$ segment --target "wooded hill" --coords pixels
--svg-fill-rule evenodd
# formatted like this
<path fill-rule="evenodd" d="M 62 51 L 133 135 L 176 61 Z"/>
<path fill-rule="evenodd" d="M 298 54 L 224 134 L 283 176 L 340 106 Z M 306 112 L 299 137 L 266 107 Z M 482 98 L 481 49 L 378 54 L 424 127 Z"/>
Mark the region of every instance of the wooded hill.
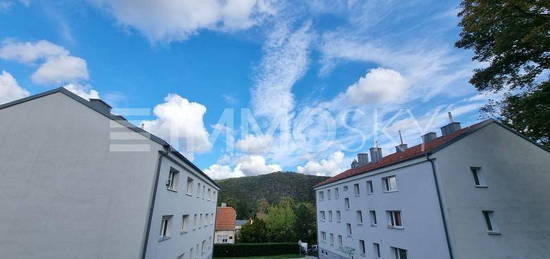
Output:
<path fill-rule="evenodd" d="M 329 177 L 314 176 L 291 172 L 275 172 L 269 174 L 220 180 L 216 181 L 222 189 L 219 195 L 218 203 L 225 202 L 236 209 L 238 219 L 246 219 L 254 216 L 260 200 L 265 200 L 270 204 L 276 203 L 283 197 L 290 197 L 296 202 L 306 202 L 315 204 L 315 198 L 313 186 L 327 179 Z"/>

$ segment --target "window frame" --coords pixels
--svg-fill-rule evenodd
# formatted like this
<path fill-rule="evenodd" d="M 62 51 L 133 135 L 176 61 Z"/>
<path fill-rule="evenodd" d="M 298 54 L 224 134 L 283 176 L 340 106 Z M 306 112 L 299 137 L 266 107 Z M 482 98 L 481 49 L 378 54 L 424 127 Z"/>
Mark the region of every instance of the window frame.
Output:
<path fill-rule="evenodd" d="M 355 197 L 360 197 L 360 188 L 359 183 L 355 183 L 354 186 L 354 193 Z"/>
<path fill-rule="evenodd" d="M 486 228 L 488 233 L 492 235 L 499 235 L 500 233 L 498 226 L 495 221 L 495 214 L 494 210 L 483 210 L 482 213 L 485 222 Z"/>
<path fill-rule="evenodd" d="M 359 225 L 363 225 L 363 217 L 362 210 L 357 210 L 356 213 L 356 218 L 358 222 L 357 224 Z"/>
<path fill-rule="evenodd" d="M 366 244 L 364 240 L 359 240 L 359 249 L 360 255 L 364 257 L 364 255 L 365 257 L 367 252 L 366 245 Z"/>
<path fill-rule="evenodd" d="M 367 194 L 370 195 L 374 194 L 374 188 L 373 181 L 371 180 L 367 180 L 366 182 L 367 190 Z"/>
<path fill-rule="evenodd" d="M 403 229 L 404 227 L 403 221 L 402 212 L 398 210 L 389 210 L 387 211 L 388 219 L 388 227 L 394 229 Z M 399 223 L 399 225 L 396 224 Z M 397 216 L 398 214 L 398 218 Z"/>
<path fill-rule="evenodd" d="M 392 249 L 392 253 L 394 258 L 397 259 L 406 259 L 408 258 L 408 254 L 406 249 L 399 248 L 395 247 L 391 247 Z M 405 255 L 403 257 L 401 253 L 402 252 L 404 252 Z"/>
<path fill-rule="evenodd" d="M 369 213 L 371 221 L 371 226 L 373 226 L 373 227 L 378 225 L 377 222 L 377 218 L 376 211 L 374 210 L 370 210 Z"/>
<path fill-rule="evenodd" d="M 349 210 L 351 206 L 350 203 L 350 201 L 348 197 L 346 197 L 345 199 L 344 197 L 345 209 L 348 210 Z"/>
<path fill-rule="evenodd" d="M 181 234 L 184 234 L 189 232 L 190 226 L 189 228 L 190 222 L 190 218 L 189 214 L 185 214 L 183 215 L 182 216 L 182 220 L 181 231 L 180 229 Z"/>
<path fill-rule="evenodd" d="M 163 215 L 161 218 L 161 222 L 160 233 L 159 242 L 161 242 L 163 241 L 171 238 L 171 233 L 170 229 L 171 229 L 173 215 Z"/>
<path fill-rule="evenodd" d="M 175 192 L 179 191 L 178 190 L 178 185 L 180 173 L 178 170 L 172 167 L 170 167 L 170 168 L 167 181 L 166 182 L 166 186 L 167 190 Z"/>
<path fill-rule="evenodd" d="M 471 166 L 470 169 L 474 182 L 474 186 L 478 188 L 486 188 L 488 187 L 486 179 L 481 166 Z"/>
<path fill-rule="evenodd" d="M 397 192 L 398 190 L 397 178 L 396 175 L 392 175 L 390 176 L 382 177 L 382 181 L 385 193 Z M 394 179 L 393 184 L 392 186 L 392 181 L 389 179 Z"/>
<path fill-rule="evenodd" d="M 373 249 L 375 252 L 375 258 L 381 258 L 380 244 L 379 243 L 373 242 Z"/>

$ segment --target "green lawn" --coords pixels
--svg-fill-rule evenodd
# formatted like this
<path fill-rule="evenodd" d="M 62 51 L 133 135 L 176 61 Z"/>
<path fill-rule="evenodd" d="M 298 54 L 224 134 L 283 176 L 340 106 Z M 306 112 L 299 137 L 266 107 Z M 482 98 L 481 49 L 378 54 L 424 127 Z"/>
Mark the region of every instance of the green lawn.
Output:
<path fill-rule="evenodd" d="M 215 258 L 226 259 L 278 259 L 297 258 L 304 258 L 302 255 L 302 257 L 298 254 L 289 254 L 285 255 L 267 256 L 249 257 L 217 257 Z"/>

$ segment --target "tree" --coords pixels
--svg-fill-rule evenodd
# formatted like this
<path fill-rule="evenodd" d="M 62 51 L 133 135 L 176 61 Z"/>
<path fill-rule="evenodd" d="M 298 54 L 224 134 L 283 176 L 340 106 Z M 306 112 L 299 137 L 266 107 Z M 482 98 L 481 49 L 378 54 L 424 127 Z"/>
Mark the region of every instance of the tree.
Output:
<path fill-rule="evenodd" d="M 268 240 L 271 242 L 293 242 L 297 241 L 294 228 L 296 221 L 296 216 L 294 213 L 294 203 L 291 198 L 284 198 L 275 206 L 273 206 L 268 209 L 268 212 L 265 218 Z"/>
<path fill-rule="evenodd" d="M 314 206 L 310 203 L 300 203 L 295 206 L 294 212 L 296 216 L 296 220 L 294 228 L 298 239 L 308 243 L 312 243 L 312 244 L 317 242 L 316 219 L 316 210 Z"/>
<path fill-rule="evenodd" d="M 463 28 L 460 40 L 455 43 L 458 48 L 473 49 L 475 54 L 472 59 L 489 65 L 483 68 L 476 69 L 470 81 L 479 91 L 488 91 L 504 93 L 504 98 L 500 101 L 490 103 L 483 110 L 501 117 L 505 123 L 527 136 L 544 145 L 550 146 L 550 89 L 550 32 L 550 1 L 546 0 L 463 0 L 461 5 L 463 9 L 458 15 L 463 18 L 459 25 Z"/>
<path fill-rule="evenodd" d="M 267 241 L 267 236 L 266 225 L 264 221 L 260 219 L 255 218 L 250 222 L 246 224 L 241 228 L 239 236 L 239 241 L 246 243 L 259 243 Z"/>

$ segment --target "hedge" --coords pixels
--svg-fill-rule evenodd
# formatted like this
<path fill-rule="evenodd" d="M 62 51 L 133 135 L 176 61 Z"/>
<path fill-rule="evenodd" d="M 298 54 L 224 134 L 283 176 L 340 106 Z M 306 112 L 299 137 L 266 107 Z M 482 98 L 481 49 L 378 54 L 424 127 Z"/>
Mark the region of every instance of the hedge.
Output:
<path fill-rule="evenodd" d="M 282 255 L 287 254 L 295 254 L 299 253 L 299 247 L 297 243 L 238 243 L 236 244 L 214 244 L 214 252 L 213 250 L 214 257 L 237 257 L 260 256 Z"/>

